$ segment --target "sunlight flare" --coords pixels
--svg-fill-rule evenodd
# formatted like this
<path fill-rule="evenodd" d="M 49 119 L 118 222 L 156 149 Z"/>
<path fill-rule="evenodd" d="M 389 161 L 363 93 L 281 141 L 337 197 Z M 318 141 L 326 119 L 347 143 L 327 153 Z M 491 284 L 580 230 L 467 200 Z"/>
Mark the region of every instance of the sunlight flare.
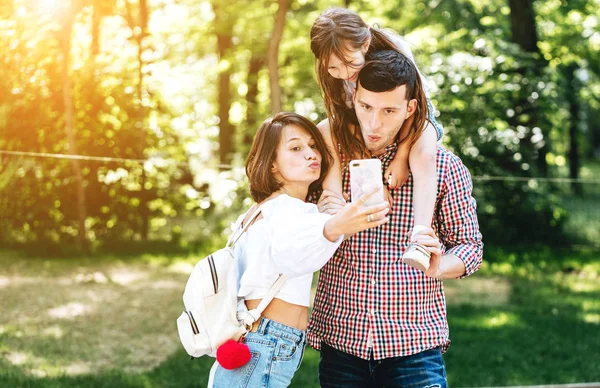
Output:
<path fill-rule="evenodd" d="M 11 364 L 16 365 L 20 365 L 24 364 L 28 361 L 29 357 L 26 353 L 18 352 L 11 352 L 6 355 L 6 358 Z"/>
<path fill-rule="evenodd" d="M 51 326 L 47 328 L 46 328 L 42 331 L 42 335 L 48 337 L 57 338 L 62 338 L 64 334 L 63 330 L 58 326 Z"/>
<path fill-rule="evenodd" d="M 48 315 L 54 318 L 62 319 L 66 319 L 73 318 L 83 315 L 89 312 L 90 310 L 89 306 L 77 302 L 73 302 L 54 308 L 48 310 Z"/>
<path fill-rule="evenodd" d="M 59 0 L 38 0 L 39 6 L 40 4 L 40 9 L 42 12 L 49 13 L 56 13 L 62 10 L 65 6 L 66 5 L 61 5 L 61 1 Z"/>
<path fill-rule="evenodd" d="M 506 326 L 511 325 L 513 326 L 519 323 L 519 318 L 515 314 L 511 313 L 504 312 L 500 312 L 485 320 L 484 325 L 489 328 L 494 328 Z"/>

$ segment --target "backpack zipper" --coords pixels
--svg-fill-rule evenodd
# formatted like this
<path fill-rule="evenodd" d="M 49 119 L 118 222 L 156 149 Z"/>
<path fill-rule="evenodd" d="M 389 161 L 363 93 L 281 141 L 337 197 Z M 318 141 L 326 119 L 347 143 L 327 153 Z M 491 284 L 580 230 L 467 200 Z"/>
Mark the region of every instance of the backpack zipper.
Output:
<path fill-rule="evenodd" d="M 195 335 L 199 334 L 199 330 L 191 311 L 185 311 L 188 316 L 190 323 L 192 327 L 192 330 Z"/>

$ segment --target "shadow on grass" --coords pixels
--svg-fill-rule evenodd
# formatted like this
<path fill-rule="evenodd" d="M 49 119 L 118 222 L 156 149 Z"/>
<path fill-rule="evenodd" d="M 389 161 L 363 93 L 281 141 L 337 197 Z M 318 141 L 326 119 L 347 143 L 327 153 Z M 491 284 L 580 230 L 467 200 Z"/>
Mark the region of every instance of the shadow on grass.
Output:
<path fill-rule="evenodd" d="M 182 352 L 177 352 L 157 367 L 148 372 L 139 374 L 127 374 L 116 371 L 109 371 L 94 375 L 46 377 L 40 378 L 24 374 L 20 368 L 8 364 L 0 358 L 0 386 L 15 388 L 73 388 L 77 387 L 96 388 L 141 388 L 158 387 L 188 388 L 206 387 L 209 371 L 214 359 L 205 357 L 200 359 L 192 360 Z M 317 352 L 311 349 L 307 349 L 302 367 L 297 373 L 291 386 L 296 388 L 307 387 L 318 387 L 317 373 L 319 356 Z"/>
<path fill-rule="evenodd" d="M 177 258 L 184 256 L 199 255 L 198 259 L 204 257 L 206 253 L 211 252 L 224 246 L 226 241 L 221 238 L 216 237 L 197 241 L 181 243 L 157 240 L 147 241 L 114 241 L 109 244 L 82 251 L 78 250 L 75 244 L 58 245 L 49 243 L 23 244 L 15 244 L 6 247 L 2 250 L 3 254 L 10 253 L 33 260 L 40 259 L 63 260 L 61 259 L 78 260 L 83 258 L 109 260 L 114 257 L 122 261 L 137 261 L 141 257 L 150 255 Z"/>
<path fill-rule="evenodd" d="M 502 263 L 510 265 L 513 269 L 519 269 L 526 265 L 534 265 L 535 269 L 549 272 L 564 271 L 562 272 L 578 271 L 588 264 L 597 265 L 600 261 L 600 249 L 592 246 L 562 247 L 553 247 L 549 245 L 523 245 L 501 246 L 490 244 L 486 244 L 485 251 L 484 263 Z"/>
<path fill-rule="evenodd" d="M 510 304 L 491 308 L 483 306 L 462 305 L 449 307 L 448 313 L 451 332 L 452 345 L 445 357 L 447 365 L 450 386 L 493 386 L 559 384 L 591 382 L 600 381 L 600 365 L 599 361 L 600 337 L 600 290 L 597 285 L 593 291 L 575 292 L 571 288 L 560 283 L 563 277 L 557 276 L 548 280 L 515 279 Z"/>
<path fill-rule="evenodd" d="M 0 386 L 4 387 L 27 388 L 69 388 L 73 387 L 100 388 L 135 388 L 158 387 L 197 387 L 206 386 L 208 373 L 212 364 L 210 359 L 190 360 L 185 354 L 177 352 L 151 371 L 138 374 L 127 374 L 117 371 L 108 371 L 93 375 L 46 377 L 40 378 L 25 374 L 19 369 L 0 360 L 0 367 L 3 371 L 0 375 Z"/>
<path fill-rule="evenodd" d="M 5 273 L 21 274 L 35 272 L 39 274 L 50 275 L 54 272 L 62 272 L 70 270 L 76 267 L 81 268 L 94 268 L 117 264 L 152 264 L 166 267 L 182 261 L 194 264 L 222 246 L 209 243 L 181 249 L 177 248 L 171 249 L 152 249 L 152 245 L 147 244 L 130 247 L 130 252 L 120 252 L 116 249 L 109 252 L 82 253 L 47 255 L 40 252 L 29 252 L 25 250 L 13 249 L 0 249 L 0 265 Z M 47 273 L 49 269 L 51 273 Z"/>
<path fill-rule="evenodd" d="M 460 387 L 553 384 L 600 381 L 599 349 L 600 344 L 600 291 L 599 274 L 591 253 L 582 259 L 562 257 L 577 264 L 574 271 L 564 266 L 556 273 L 534 266 L 534 254 L 525 263 L 539 269 L 534 272 L 523 266 L 508 274 L 488 273 L 489 267 L 478 275 L 500 278 L 511 286 L 506 288 L 508 295 L 491 304 L 478 304 L 484 291 L 472 285 L 478 284 L 469 280 L 457 282 L 456 291 L 472 295 L 461 299 L 461 304 L 449 302 L 449 316 L 452 345 L 445 357 L 450 385 Z M 190 361 L 182 350 L 173 351 L 157 345 L 143 347 L 134 343 L 135 335 L 125 331 L 126 324 L 111 324 L 106 315 L 89 329 L 102 338 L 102 327 L 122 327 L 119 331 L 124 337 L 116 336 L 128 353 L 122 356 L 114 353 L 125 350 L 114 350 L 106 354 L 115 359 L 95 374 L 36 377 L 40 372 L 14 358 L 12 353 L 31 352 L 48 361 L 32 367 L 41 369 L 70 353 L 63 348 L 71 333 L 86 333 L 83 329 L 73 327 L 58 341 L 35 336 L 14 342 L 25 346 L 10 346 L 15 336 L 6 324 L 0 332 L 0 387 L 62 387 L 108 387 L 113 388 L 206 387 L 208 372 L 214 359 L 206 358 Z M 0 263 L 7 283 L 15 281 L 14 276 L 44 277 L 48 273 L 54 275 L 47 280 L 47 287 L 55 287 L 56 276 L 64 278 L 78 272 L 80 266 L 91 272 L 106 265 L 105 261 L 93 264 L 93 259 L 75 264 L 67 259 L 57 261 L 29 260 L 19 257 L 5 257 Z M 142 285 L 144 301 L 137 308 L 143 310 L 146 303 L 157 306 L 166 315 L 160 321 L 157 313 L 150 314 L 153 320 L 131 319 L 126 322 L 138 322 L 141 341 L 149 343 L 147 335 L 157 336 L 161 328 L 147 325 L 173 321 L 179 311 L 181 290 L 177 289 L 169 297 L 168 288 L 151 288 L 167 278 L 160 265 Z M 36 287 L 15 288 L 14 294 L 27 299 L 12 302 L 3 294 L 3 303 L 17 311 L 34 308 L 31 297 L 47 296 L 59 307 L 71 301 L 56 289 L 44 288 L 38 283 Z M 116 313 L 133 309 L 130 302 L 135 299 L 121 285 L 64 283 L 63 287 L 70 292 L 76 292 L 78 286 L 88 295 L 91 291 L 118 288 L 116 297 L 107 298 Z M 307 348 L 302 366 L 295 376 L 292 387 L 318 387 L 318 352 Z M 148 363 L 152 369 L 140 372 L 126 370 L 139 360 L 156 359 L 158 354 L 167 356 L 156 363 Z M 61 365 L 76 364 L 98 350 L 92 347 L 73 356 L 66 362 L 55 363 Z M 172 275 L 178 287 L 183 287 L 185 275 Z M 70 339 L 75 346 L 87 346 L 84 340 Z M 127 263 L 127 271 L 140 270 L 138 266 Z M 39 327 L 44 328 L 51 322 L 42 320 Z M 89 327 L 90 317 L 81 320 Z M 140 293 L 138 289 L 131 288 L 131 294 Z M 22 330 L 25 335 L 32 335 L 32 331 Z M 4 312 L 6 318 L 11 316 L 9 310 Z M 101 361 L 109 359 L 102 354 Z"/>

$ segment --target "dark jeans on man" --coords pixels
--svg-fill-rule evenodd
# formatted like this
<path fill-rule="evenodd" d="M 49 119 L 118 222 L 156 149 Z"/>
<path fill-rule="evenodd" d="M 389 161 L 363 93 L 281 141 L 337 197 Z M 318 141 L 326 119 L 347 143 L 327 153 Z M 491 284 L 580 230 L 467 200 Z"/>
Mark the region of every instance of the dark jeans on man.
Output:
<path fill-rule="evenodd" d="M 376 387 L 437 388 L 446 388 L 447 384 L 445 367 L 440 348 L 431 349 L 409 356 L 389 358 L 380 360 L 366 360 L 340 351 L 322 342 L 321 347 L 319 369 L 319 379 L 321 387 L 368 388 Z"/>

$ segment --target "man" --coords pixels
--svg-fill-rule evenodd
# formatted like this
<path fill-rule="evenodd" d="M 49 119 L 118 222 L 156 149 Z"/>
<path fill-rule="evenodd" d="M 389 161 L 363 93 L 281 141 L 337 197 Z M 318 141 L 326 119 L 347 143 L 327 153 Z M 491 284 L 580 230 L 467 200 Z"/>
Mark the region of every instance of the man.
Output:
<path fill-rule="evenodd" d="M 408 244 L 413 222 L 412 176 L 403 187 L 391 191 L 393 202 L 388 223 L 356 234 L 342 244 L 328 264 L 321 270 L 314 307 L 308 329 L 308 340 L 311 346 L 321 350 L 319 376 L 321 387 L 447 387 L 447 381 L 442 355 L 450 344 L 442 279 L 466 277 L 475 272 L 481 264 L 483 247 L 476 214 L 476 203 L 471 195 L 472 185 L 470 174 L 459 158 L 443 148 L 437 147 L 437 170 L 438 188 L 432 229 L 417 236 L 417 241 L 431 252 L 430 267 L 425 273 L 403 263 L 401 257 Z M 366 148 L 382 161 L 384 172 L 396 153 L 403 123 L 419 106 L 417 98 L 424 98 L 422 93 L 415 93 L 417 72 L 412 62 L 396 51 L 380 51 L 368 58 L 369 62 L 360 72 L 354 98 L 356 114 Z M 343 206 L 345 202 L 330 192 L 324 192 L 319 201 L 320 209 L 325 205 L 330 209 Z M 346 167 L 343 178 L 344 191 L 349 193 L 349 173 Z"/>

